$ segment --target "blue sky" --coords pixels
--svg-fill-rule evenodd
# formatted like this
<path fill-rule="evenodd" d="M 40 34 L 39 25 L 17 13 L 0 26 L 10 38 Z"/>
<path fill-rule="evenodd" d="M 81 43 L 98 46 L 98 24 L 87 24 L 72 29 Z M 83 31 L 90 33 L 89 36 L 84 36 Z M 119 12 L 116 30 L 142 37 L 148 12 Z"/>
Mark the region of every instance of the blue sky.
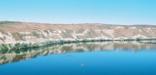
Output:
<path fill-rule="evenodd" d="M 0 0 L 0 20 L 20 21 L 39 22 L 61 23 L 100 23 L 119 24 L 155 24 L 156 26 L 156 0 Z"/>

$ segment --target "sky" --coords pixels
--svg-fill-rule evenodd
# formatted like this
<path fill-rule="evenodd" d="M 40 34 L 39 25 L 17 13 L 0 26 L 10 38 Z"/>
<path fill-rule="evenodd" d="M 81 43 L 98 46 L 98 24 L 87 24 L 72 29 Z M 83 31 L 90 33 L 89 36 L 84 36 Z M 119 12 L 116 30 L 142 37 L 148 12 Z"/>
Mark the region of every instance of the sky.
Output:
<path fill-rule="evenodd" d="M 22 21 L 31 22 L 50 23 L 97 23 L 116 24 L 149 24 L 156 25 L 156 0 L 0 0 L 0 21 Z"/>

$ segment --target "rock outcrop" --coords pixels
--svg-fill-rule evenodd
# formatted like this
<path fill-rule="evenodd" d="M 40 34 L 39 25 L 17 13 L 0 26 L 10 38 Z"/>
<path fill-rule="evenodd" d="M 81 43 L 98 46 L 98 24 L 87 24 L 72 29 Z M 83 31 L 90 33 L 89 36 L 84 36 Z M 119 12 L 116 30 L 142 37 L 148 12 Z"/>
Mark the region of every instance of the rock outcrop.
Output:
<path fill-rule="evenodd" d="M 0 22 L 0 49 L 18 49 L 32 47 L 36 47 L 43 46 L 51 44 L 63 43 L 74 42 L 96 41 L 131 41 L 138 40 L 136 41 L 143 40 L 155 40 L 156 38 L 156 26 L 152 25 L 120 25 L 94 24 L 52 24 L 37 23 L 19 22 L 11 22 L 3 21 L 5 22 Z"/>

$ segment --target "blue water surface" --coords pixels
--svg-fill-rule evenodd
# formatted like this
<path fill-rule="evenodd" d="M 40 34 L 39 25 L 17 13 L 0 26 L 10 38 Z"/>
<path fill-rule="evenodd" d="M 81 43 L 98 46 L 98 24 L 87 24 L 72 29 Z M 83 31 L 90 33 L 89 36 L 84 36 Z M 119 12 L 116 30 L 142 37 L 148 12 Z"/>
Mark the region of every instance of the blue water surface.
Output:
<path fill-rule="evenodd" d="M 108 51 L 102 50 L 104 51 L 95 51 L 89 52 L 91 51 L 85 52 L 73 52 L 58 54 L 52 54 L 44 56 L 39 56 L 35 58 L 31 58 L 29 59 L 23 60 L 16 62 L 0 65 L 0 75 L 156 75 L 156 53 L 155 49 L 142 49 L 138 51 L 126 51 L 118 49 L 114 50 Z"/>

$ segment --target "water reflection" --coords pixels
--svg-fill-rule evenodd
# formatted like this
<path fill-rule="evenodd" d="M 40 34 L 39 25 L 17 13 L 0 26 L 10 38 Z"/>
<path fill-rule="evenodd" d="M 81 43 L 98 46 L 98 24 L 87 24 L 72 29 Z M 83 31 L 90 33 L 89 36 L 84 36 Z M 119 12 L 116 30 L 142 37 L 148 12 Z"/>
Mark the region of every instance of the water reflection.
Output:
<path fill-rule="evenodd" d="M 89 51 L 87 52 L 96 51 L 113 51 L 117 50 L 124 51 L 131 51 L 138 52 L 142 50 L 151 50 L 156 49 L 156 44 L 152 43 L 148 43 L 138 42 L 132 41 L 134 42 L 97 42 L 81 43 L 64 44 L 60 45 L 54 45 L 52 46 L 39 48 L 33 49 L 22 50 L 18 50 L 0 51 L 0 63 L 1 65 L 4 64 L 15 62 L 26 59 L 38 57 L 36 56 L 44 56 L 50 54 L 57 54 L 73 52 L 84 52 Z"/>

